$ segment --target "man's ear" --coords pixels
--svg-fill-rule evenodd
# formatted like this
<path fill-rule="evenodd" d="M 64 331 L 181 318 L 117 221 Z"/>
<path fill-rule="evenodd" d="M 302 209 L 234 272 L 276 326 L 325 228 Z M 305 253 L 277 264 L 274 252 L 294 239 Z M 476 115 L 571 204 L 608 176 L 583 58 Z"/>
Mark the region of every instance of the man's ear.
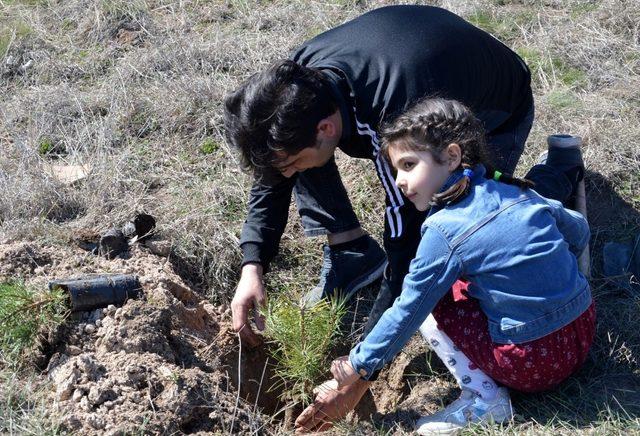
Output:
<path fill-rule="evenodd" d="M 326 138 L 335 135 L 336 127 L 330 117 L 321 119 L 318 123 L 318 125 L 316 128 L 316 134 L 321 135 Z"/>
<path fill-rule="evenodd" d="M 461 164 L 462 152 L 461 147 L 456 143 L 452 143 L 447 146 L 445 152 L 449 171 L 453 171 L 457 169 Z"/>
<path fill-rule="evenodd" d="M 338 127 L 336 123 L 336 113 L 328 116 L 324 118 L 318 122 L 317 127 L 316 134 L 325 138 L 330 138 L 335 137 L 337 133 Z"/>

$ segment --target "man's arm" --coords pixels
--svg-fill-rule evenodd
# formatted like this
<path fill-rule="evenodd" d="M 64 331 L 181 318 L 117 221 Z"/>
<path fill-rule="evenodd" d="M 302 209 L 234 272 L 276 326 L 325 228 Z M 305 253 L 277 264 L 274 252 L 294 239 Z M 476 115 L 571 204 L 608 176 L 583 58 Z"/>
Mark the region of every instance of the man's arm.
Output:
<path fill-rule="evenodd" d="M 239 332 L 242 339 L 252 346 L 258 345 L 260 340 L 249 324 L 249 314 L 252 309 L 256 315 L 259 308 L 266 303 L 266 295 L 263 283 L 263 274 L 267 271 L 269 264 L 277 252 L 280 240 L 287 222 L 292 190 L 295 183 L 296 177 L 286 178 L 273 172 L 254 183 L 250 193 L 248 213 L 242 231 L 240 244 L 243 251 L 242 272 L 231 306 L 233 317 L 233 326 L 235 331 Z M 263 329 L 262 319 L 257 315 L 255 319 L 258 328 Z"/>
<path fill-rule="evenodd" d="M 269 171 L 259 180 L 255 181 L 250 192 L 247 217 L 242 230 L 240 241 L 240 245 L 243 251 L 243 258 L 242 265 L 252 262 L 261 264 L 266 272 L 272 259 L 277 254 L 279 243 L 287 222 L 292 191 L 297 179 L 296 175 L 286 178 L 274 171 Z"/>

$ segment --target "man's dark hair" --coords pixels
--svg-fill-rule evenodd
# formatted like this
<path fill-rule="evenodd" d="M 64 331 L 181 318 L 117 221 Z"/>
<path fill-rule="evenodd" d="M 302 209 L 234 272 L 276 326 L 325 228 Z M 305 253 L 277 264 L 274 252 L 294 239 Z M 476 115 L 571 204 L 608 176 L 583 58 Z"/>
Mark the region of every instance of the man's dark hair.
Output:
<path fill-rule="evenodd" d="M 262 169 L 273 166 L 277 162 L 275 151 L 283 151 L 289 155 L 315 145 L 317 123 L 335 112 L 337 106 L 331 97 L 328 79 L 318 70 L 301 66 L 290 60 L 284 60 L 276 63 L 264 71 L 253 75 L 236 90 L 228 95 L 225 100 L 224 124 L 227 141 L 240 152 L 242 166 L 244 170 L 258 172 Z"/>

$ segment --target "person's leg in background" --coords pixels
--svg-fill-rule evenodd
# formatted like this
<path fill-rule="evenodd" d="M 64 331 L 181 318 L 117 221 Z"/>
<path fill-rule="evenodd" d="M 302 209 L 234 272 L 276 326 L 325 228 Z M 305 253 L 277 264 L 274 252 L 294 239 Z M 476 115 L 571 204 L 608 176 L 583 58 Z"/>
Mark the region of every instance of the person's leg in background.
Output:
<path fill-rule="evenodd" d="M 364 232 L 354 211 L 335 162 L 333 158 L 322 167 L 312 168 L 299 173 L 294 192 L 296 203 L 305 233 L 308 237 L 326 235 L 328 242 L 323 248 L 323 266 L 318 284 L 304 298 L 309 303 L 313 303 L 336 292 L 348 298 L 361 288 L 374 281 L 382 275 L 386 261 L 384 252 L 377 242 Z"/>
<path fill-rule="evenodd" d="M 492 164 L 500 171 L 512 175 L 524 150 L 525 144 L 532 126 L 535 114 L 534 104 L 532 104 L 527 113 L 519 123 L 510 129 L 496 133 L 487 135 L 487 150 Z"/>
<path fill-rule="evenodd" d="M 551 135 L 547 137 L 548 151 L 544 154 L 541 162 L 531 168 L 525 177 L 535 183 L 534 189 L 542 196 L 560 201 L 566 205 L 576 192 L 578 185 L 584 176 L 584 167 L 581 149 L 581 138 L 569 135 Z"/>
<path fill-rule="evenodd" d="M 548 139 L 549 152 L 545 163 L 533 166 L 524 177 L 534 182 L 536 192 L 546 197 L 565 203 L 569 200 L 583 176 L 584 170 L 579 145 L 575 143 L 578 138 L 561 135 L 551 135 Z M 525 144 L 531 129 L 535 114 L 534 106 L 532 105 L 522 121 L 512 128 L 487 137 L 487 144 L 490 159 L 497 169 L 508 174 L 513 174 L 524 149 Z"/>

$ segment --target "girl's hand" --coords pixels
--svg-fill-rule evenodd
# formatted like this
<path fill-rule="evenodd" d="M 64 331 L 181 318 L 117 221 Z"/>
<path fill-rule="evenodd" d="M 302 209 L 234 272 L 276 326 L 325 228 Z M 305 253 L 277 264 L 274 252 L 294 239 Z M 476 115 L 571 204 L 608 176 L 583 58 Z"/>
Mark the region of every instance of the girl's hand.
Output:
<path fill-rule="evenodd" d="M 338 384 L 338 387 L 348 386 L 360 378 L 360 377 L 351 364 L 348 356 L 341 356 L 333 361 L 331 365 L 331 372 Z"/>

